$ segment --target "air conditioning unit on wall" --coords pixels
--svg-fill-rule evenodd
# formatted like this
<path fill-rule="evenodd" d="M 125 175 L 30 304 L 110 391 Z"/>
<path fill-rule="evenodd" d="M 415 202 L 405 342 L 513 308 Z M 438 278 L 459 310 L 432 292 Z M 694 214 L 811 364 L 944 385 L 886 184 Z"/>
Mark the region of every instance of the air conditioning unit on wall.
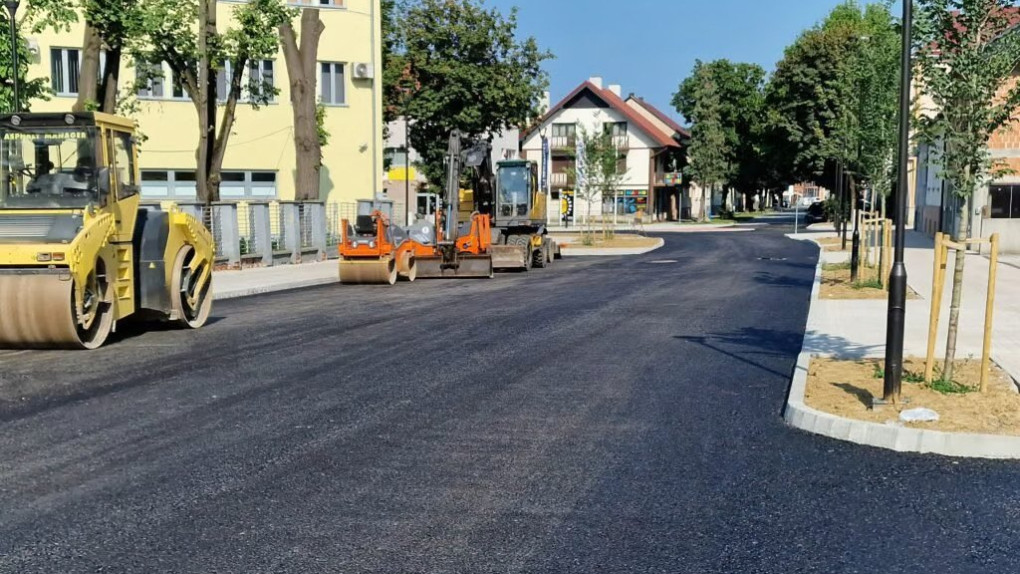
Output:
<path fill-rule="evenodd" d="M 369 80 L 374 79 L 375 74 L 373 65 L 368 63 L 355 63 L 353 66 L 353 78 L 360 80 Z"/>

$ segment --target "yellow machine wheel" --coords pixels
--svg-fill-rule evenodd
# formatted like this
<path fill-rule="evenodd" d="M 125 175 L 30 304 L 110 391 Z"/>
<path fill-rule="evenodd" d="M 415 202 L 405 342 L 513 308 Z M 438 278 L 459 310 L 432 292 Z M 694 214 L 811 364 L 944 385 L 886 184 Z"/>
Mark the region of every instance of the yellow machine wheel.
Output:
<path fill-rule="evenodd" d="M 397 282 L 398 273 L 397 262 L 392 256 L 379 259 L 360 260 L 356 259 L 341 259 L 339 266 L 340 283 L 353 285 L 366 284 L 374 284 L 393 285 Z"/>
<path fill-rule="evenodd" d="M 191 269 L 192 261 L 195 255 L 195 249 L 190 245 L 186 245 L 179 250 L 175 259 L 171 277 L 170 293 L 172 309 L 179 325 L 189 328 L 199 328 L 205 324 L 211 312 L 213 298 L 211 292 L 211 277 L 200 290 L 195 284 L 204 272 L 205 268 Z"/>
<path fill-rule="evenodd" d="M 81 314 L 77 312 L 76 289 L 71 289 L 71 308 L 75 316 L 75 328 L 78 342 L 84 349 L 94 349 L 100 347 L 105 342 L 112 330 L 113 322 L 112 304 L 109 298 L 109 288 L 103 263 L 99 260 L 88 276 L 85 287 Z"/>

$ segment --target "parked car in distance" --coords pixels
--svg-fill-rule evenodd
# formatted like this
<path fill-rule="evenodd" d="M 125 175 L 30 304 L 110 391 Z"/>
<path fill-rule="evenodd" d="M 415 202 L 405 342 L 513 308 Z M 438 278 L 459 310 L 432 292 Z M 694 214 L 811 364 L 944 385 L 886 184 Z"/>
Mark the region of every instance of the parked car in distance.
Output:
<path fill-rule="evenodd" d="M 811 224 L 825 222 L 827 217 L 824 206 L 824 202 L 820 201 L 816 201 L 810 205 L 805 216 L 805 224 L 809 225 Z"/>

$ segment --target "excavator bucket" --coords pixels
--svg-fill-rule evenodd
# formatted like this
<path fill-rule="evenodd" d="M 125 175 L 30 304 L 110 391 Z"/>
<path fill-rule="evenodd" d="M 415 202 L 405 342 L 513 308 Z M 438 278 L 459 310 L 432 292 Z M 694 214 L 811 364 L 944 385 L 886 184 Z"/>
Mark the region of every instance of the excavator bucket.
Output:
<path fill-rule="evenodd" d="M 416 257 L 417 273 L 417 278 L 492 278 L 494 270 L 492 258 L 488 255 L 459 255 L 455 262 L 445 262 L 441 256 L 421 257 Z"/>
<path fill-rule="evenodd" d="M 528 261 L 530 255 L 526 246 L 520 245 L 491 245 L 490 250 L 494 269 L 521 270 L 526 270 L 529 268 Z"/>

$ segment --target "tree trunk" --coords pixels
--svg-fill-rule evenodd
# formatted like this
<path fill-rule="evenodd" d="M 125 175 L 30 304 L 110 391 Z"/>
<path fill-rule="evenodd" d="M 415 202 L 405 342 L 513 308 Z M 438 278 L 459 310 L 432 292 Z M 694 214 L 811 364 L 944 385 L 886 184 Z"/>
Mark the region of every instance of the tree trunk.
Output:
<path fill-rule="evenodd" d="M 706 195 L 710 195 L 706 191 L 706 186 L 702 184 L 701 189 L 701 207 L 699 219 L 702 223 L 703 222 L 707 221 L 707 215 L 708 215 L 706 199 Z"/>
<path fill-rule="evenodd" d="M 122 56 L 122 46 L 111 47 L 107 52 L 105 71 L 104 70 L 100 91 L 102 98 L 100 110 L 107 113 L 113 114 L 117 113 L 120 68 Z"/>
<path fill-rule="evenodd" d="M 317 111 L 317 53 L 319 41 L 325 27 L 320 18 L 318 9 L 306 8 L 301 15 L 300 47 L 292 26 L 288 23 L 280 27 L 281 43 L 290 80 L 291 101 L 294 126 L 294 139 L 296 159 L 296 199 L 300 201 L 318 200 L 320 195 L 320 176 L 322 153 L 318 132 Z"/>
<path fill-rule="evenodd" d="M 102 40 L 95 28 L 86 22 L 82 47 L 78 83 L 78 97 L 71 110 L 75 112 L 81 112 L 89 109 L 90 103 L 94 105 L 98 101 L 97 94 L 99 82 L 100 55 L 102 48 Z"/>
<path fill-rule="evenodd" d="M 954 267 L 953 286 L 949 319 L 945 362 L 943 370 L 943 379 L 947 381 L 953 381 L 960 310 L 961 305 L 966 253 L 966 249 L 959 249 L 956 253 L 956 258 Z M 961 200 L 959 208 L 959 224 L 956 236 L 956 241 L 962 243 L 968 238 L 970 214 L 969 204 L 968 200 Z"/>
<path fill-rule="evenodd" d="M 216 0 L 200 0 L 199 14 L 198 48 L 201 55 L 198 68 L 198 93 L 194 99 L 198 109 L 200 134 L 197 152 L 197 183 L 199 199 L 207 205 L 207 216 L 211 216 L 211 212 L 208 208 L 212 202 L 219 200 L 218 174 L 213 171 L 213 158 L 215 153 L 216 99 L 216 75 L 209 57 L 209 45 L 217 35 Z"/>

